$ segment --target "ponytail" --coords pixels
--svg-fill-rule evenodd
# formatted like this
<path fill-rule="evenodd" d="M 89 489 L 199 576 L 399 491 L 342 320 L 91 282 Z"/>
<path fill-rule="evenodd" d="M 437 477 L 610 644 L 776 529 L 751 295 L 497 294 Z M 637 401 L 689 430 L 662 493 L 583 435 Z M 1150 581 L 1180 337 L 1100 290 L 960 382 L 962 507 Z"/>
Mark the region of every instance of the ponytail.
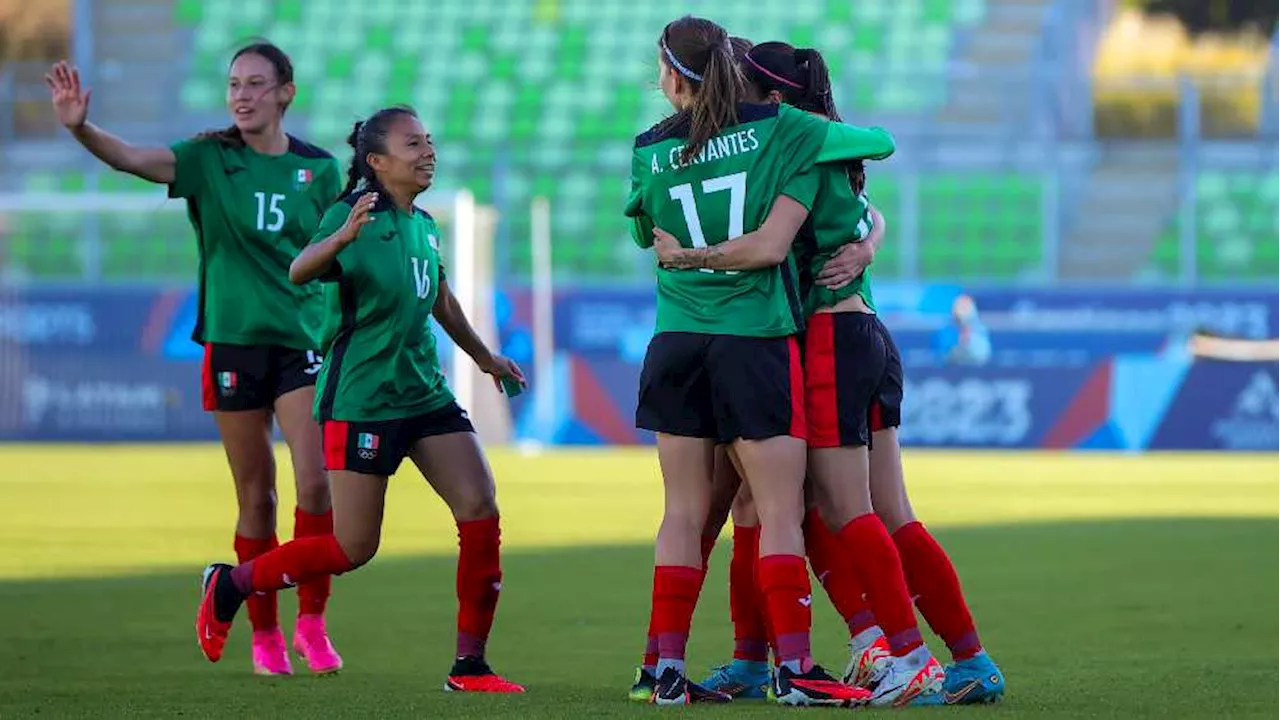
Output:
<path fill-rule="evenodd" d="M 733 57 L 732 49 L 727 36 L 710 50 L 706 69 L 702 72 L 703 79 L 693 98 L 690 114 L 690 128 L 688 140 L 681 153 L 681 161 L 688 163 L 699 154 L 708 141 L 724 129 L 737 123 L 737 107 L 742 98 L 743 90 L 742 76 Z"/>
<path fill-rule="evenodd" d="M 804 97 L 800 104 L 803 109 L 811 109 L 824 115 L 832 121 L 840 123 L 841 119 L 834 103 L 829 69 L 821 53 L 815 49 L 804 48 L 796 50 L 794 56 L 797 69 L 804 79 Z"/>
<path fill-rule="evenodd" d="M 367 158 L 361 157 L 359 150 L 359 136 L 365 121 L 358 121 L 354 123 L 352 131 L 347 138 L 347 143 L 353 150 L 353 156 L 347 170 L 347 182 L 340 195 L 341 197 L 345 197 L 353 193 L 364 178 L 368 169 Z"/>

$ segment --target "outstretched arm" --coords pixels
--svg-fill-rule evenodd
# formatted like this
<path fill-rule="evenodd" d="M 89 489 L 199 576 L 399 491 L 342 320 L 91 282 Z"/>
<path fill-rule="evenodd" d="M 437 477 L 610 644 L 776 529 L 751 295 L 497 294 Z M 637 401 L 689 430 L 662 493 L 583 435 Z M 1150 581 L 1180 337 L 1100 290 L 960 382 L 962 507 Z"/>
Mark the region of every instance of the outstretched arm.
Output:
<path fill-rule="evenodd" d="M 64 61 L 55 65 L 44 79 L 51 90 L 53 107 L 60 122 L 66 127 L 73 137 L 96 157 L 114 169 L 128 173 L 156 183 L 169 184 L 174 182 L 176 174 L 176 156 L 169 147 L 143 147 L 135 146 L 87 121 L 87 115 L 91 91 L 82 88 L 79 72 Z"/>

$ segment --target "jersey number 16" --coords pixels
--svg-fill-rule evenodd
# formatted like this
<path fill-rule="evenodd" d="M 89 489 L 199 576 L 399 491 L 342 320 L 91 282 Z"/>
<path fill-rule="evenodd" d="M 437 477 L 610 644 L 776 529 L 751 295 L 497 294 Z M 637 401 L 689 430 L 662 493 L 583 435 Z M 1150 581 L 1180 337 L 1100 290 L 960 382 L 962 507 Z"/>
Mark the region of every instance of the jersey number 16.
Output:
<path fill-rule="evenodd" d="M 704 195 L 729 190 L 728 232 L 726 240 L 743 235 L 745 210 L 746 186 L 746 171 L 715 177 L 702 181 L 701 190 Z M 679 202 L 688 228 L 692 247 L 705 249 L 708 245 L 697 210 L 692 184 L 687 183 L 669 188 L 670 198 Z M 716 271 L 704 268 L 700 271 L 710 273 Z M 729 275 L 738 271 L 727 271 Z"/>

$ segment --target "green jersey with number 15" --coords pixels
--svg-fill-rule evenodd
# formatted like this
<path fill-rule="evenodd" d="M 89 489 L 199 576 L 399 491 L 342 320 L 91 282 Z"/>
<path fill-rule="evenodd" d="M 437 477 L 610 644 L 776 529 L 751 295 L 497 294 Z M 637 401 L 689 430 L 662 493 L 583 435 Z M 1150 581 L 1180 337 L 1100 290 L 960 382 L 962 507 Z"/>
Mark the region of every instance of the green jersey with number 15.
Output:
<path fill-rule="evenodd" d="M 655 225 L 676 236 L 684 247 L 706 247 L 760 228 L 779 194 L 786 194 L 812 208 L 813 192 L 808 183 L 791 183 L 817 163 L 861 159 L 883 159 L 895 151 L 892 136 L 884 130 L 835 123 L 782 104 L 740 104 L 738 111 L 739 124 L 721 130 L 689 163 L 681 162 L 681 152 L 687 141 L 689 123 L 662 124 L 636 138 L 631 175 L 631 193 L 624 213 L 633 219 L 632 236 L 641 247 L 652 246 L 652 230 Z M 803 300 L 799 292 L 794 262 L 790 260 L 778 266 L 754 271 L 658 270 L 656 332 L 684 332 L 772 338 L 793 334 L 803 328 Z"/>
<path fill-rule="evenodd" d="M 263 155 L 247 147 L 232 147 L 210 137 L 199 137 L 172 145 L 176 159 L 175 178 L 169 189 L 170 197 L 187 199 L 189 217 L 197 235 L 199 251 L 199 306 L 193 338 L 196 342 L 247 345 L 275 345 L 302 350 L 316 350 L 322 309 L 317 285 L 293 286 L 288 279 L 288 266 L 310 240 L 324 214 L 342 189 L 338 162 L 325 151 L 290 136 L 288 152 L 278 156 Z"/>

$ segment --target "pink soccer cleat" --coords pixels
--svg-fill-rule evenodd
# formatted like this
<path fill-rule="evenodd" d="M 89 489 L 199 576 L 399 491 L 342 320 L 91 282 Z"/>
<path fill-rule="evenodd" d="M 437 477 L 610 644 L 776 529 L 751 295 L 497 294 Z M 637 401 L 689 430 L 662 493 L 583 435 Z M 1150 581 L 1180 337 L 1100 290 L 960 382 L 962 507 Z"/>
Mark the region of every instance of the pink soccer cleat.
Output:
<path fill-rule="evenodd" d="M 293 645 L 294 649 L 306 662 L 311 673 L 322 674 L 336 673 L 343 668 L 343 660 L 334 648 L 327 634 L 324 615 L 315 614 L 303 614 L 298 616 L 296 625 Z"/>
<path fill-rule="evenodd" d="M 277 628 L 270 630 L 254 631 L 252 641 L 252 654 L 254 674 L 266 676 L 292 675 L 292 668 L 283 633 Z"/>

